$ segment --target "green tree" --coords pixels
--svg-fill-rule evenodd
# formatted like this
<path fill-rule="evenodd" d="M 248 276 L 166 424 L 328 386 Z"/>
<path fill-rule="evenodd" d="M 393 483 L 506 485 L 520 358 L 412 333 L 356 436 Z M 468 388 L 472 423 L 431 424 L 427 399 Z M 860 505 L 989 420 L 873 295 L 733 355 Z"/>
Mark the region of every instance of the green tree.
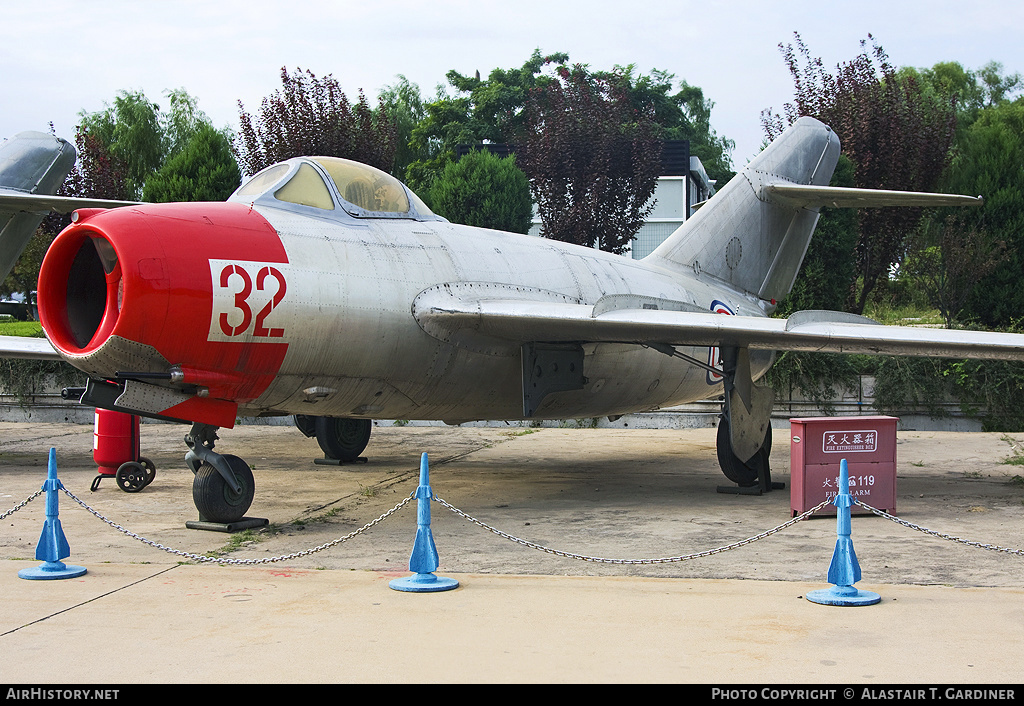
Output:
<path fill-rule="evenodd" d="M 420 159 L 429 158 L 426 150 L 412 146 L 412 131 L 425 119 L 426 109 L 418 85 L 409 81 L 404 75 L 399 75 L 397 83 L 382 90 L 378 97 L 382 108 L 388 116 L 396 131 L 396 145 L 394 165 L 392 174 L 404 182 L 407 177 L 406 173 L 409 165 Z"/>
<path fill-rule="evenodd" d="M 977 284 L 996 268 L 1005 256 L 1005 243 L 991 238 L 984 232 L 969 224 L 970 218 L 952 214 L 941 220 L 937 217 L 926 220 L 922 233 L 915 241 L 900 272 L 900 279 L 908 279 L 911 286 L 921 290 L 931 306 L 937 307 L 947 328 L 953 328 Z"/>
<path fill-rule="evenodd" d="M 635 66 L 617 67 L 615 71 L 607 74 L 599 74 L 621 83 L 629 93 L 634 108 L 643 111 L 648 105 L 654 109 L 654 119 L 661 128 L 660 137 L 665 140 L 689 140 L 691 154 L 699 157 L 709 177 L 721 187 L 734 175 L 731 154 L 735 147 L 734 141 L 719 136 L 711 125 L 710 119 L 714 103 L 705 97 L 701 88 L 688 84 L 684 79 L 679 82 L 679 91 L 672 93 L 675 75 L 666 71 L 654 69 L 650 75 L 634 76 Z"/>
<path fill-rule="evenodd" d="M 965 316 L 989 327 L 1007 327 L 1024 317 L 1024 289 L 1020 284 L 1021 273 L 1024 269 L 1024 191 L 1020 188 L 1024 181 L 1024 97 L 1011 102 L 1005 102 L 984 109 L 967 131 L 946 178 L 945 185 L 952 192 L 984 195 L 984 205 L 959 216 L 965 231 L 976 230 L 984 233 L 990 243 L 1004 242 L 1007 249 L 991 271 L 978 279 L 966 303 Z"/>
<path fill-rule="evenodd" d="M 927 215 L 923 227 L 911 247 L 899 279 L 915 290 L 923 291 L 931 304 L 939 309 L 948 327 L 952 327 L 956 320 L 993 321 L 985 316 L 979 318 L 963 307 L 980 280 L 984 281 L 1007 256 L 1005 252 L 1008 241 L 1012 248 L 1013 237 L 988 214 L 987 204 L 980 209 L 943 209 Z M 996 187 L 1000 177 L 992 171 L 1014 166 L 1013 160 L 1001 163 L 977 152 L 1012 149 L 1008 144 L 991 144 L 990 127 L 974 127 L 983 114 L 989 122 L 993 108 L 1009 103 L 1010 97 L 1022 89 L 1020 74 L 1004 75 L 1001 63 L 990 62 L 977 71 L 969 71 L 957 62 L 941 62 L 928 69 L 901 69 L 901 76 L 915 76 L 935 100 L 952 99 L 956 105 L 957 124 L 952 163 L 945 173 L 940 188 L 947 192 L 988 195 L 986 191 Z M 1006 198 L 1005 192 L 996 196 L 997 202 Z M 1018 175 L 1010 174 L 1008 178 L 1013 181 Z"/>
<path fill-rule="evenodd" d="M 292 74 L 283 66 L 281 72 L 282 88 L 262 100 L 258 118 L 252 118 L 239 100 L 240 120 L 239 151 L 241 164 L 245 172 L 251 175 L 274 163 L 298 156 L 331 156 L 352 159 L 388 171 L 393 168 L 396 144 L 395 128 L 383 106 L 372 109 L 361 90 L 358 101 L 352 105 L 333 76 L 318 77 L 310 71 L 298 69 Z"/>
<path fill-rule="evenodd" d="M 445 77 L 458 94 L 450 96 L 440 87 L 436 99 L 424 105 L 425 116 L 411 132 L 410 145 L 418 156 L 407 169 L 406 178 L 410 187 L 421 194 L 429 194 L 434 180 L 454 158 L 457 145 L 474 145 L 487 142 L 518 144 L 525 140 L 526 128 L 525 106 L 531 90 L 545 84 L 551 77 L 543 72 L 547 67 L 568 62 L 568 54 L 560 53 L 544 56 L 538 48 L 521 67 L 514 69 L 493 69 L 485 80 L 478 73 L 470 78 L 452 70 Z"/>
<path fill-rule="evenodd" d="M 595 246 L 608 252 L 623 253 L 655 204 L 651 199 L 660 173 L 662 144 L 651 106 L 643 111 L 636 110 L 622 81 L 589 72 L 585 66 L 577 65 L 572 68 L 558 67 L 557 78 L 531 93 L 529 108 L 530 127 L 521 163 L 530 181 L 544 237 L 587 246 Z"/>
<path fill-rule="evenodd" d="M 506 70 L 494 68 L 485 80 L 478 74 L 469 77 L 451 70 L 447 75 L 448 82 L 457 92 L 453 97 L 441 92 L 435 101 L 425 104 L 425 118 L 413 131 L 411 142 L 420 155 L 410 168 L 408 178 L 410 185 L 425 192 L 431 181 L 454 156 L 456 146 L 461 144 L 500 143 L 524 145 L 528 131 L 526 104 L 531 93 L 543 93 L 557 78 L 557 71 L 568 65 L 569 55 L 562 52 L 543 56 L 538 48 L 520 68 Z M 650 75 L 637 74 L 634 65 L 593 72 L 596 78 L 610 82 L 626 92 L 634 108 L 639 111 L 654 110 L 654 120 L 660 127 L 659 137 L 663 139 L 685 139 L 690 141 L 690 153 L 699 157 L 710 177 L 722 185 L 733 176 L 731 158 L 734 142 L 716 134 L 710 124 L 710 114 L 714 104 L 705 98 L 701 89 L 680 80 L 679 90 L 673 93 L 674 75 L 666 71 L 653 70 Z"/>
<path fill-rule="evenodd" d="M 147 180 L 143 193 L 143 200 L 151 202 L 201 201 L 222 201 L 227 199 L 240 183 L 241 175 L 228 138 L 207 123 L 201 126 L 176 155 L 167 160 L 157 173 Z"/>
<path fill-rule="evenodd" d="M 901 76 L 912 76 L 935 96 L 950 97 L 955 101 L 957 117 L 956 144 L 962 142 L 968 129 L 977 119 L 984 109 L 1012 100 L 1014 95 L 1024 89 L 1024 81 L 1019 73 L 1004 75 L 1002 63 L 993 61 L 974 71 L 966 69 L 958 62 L 940 62 L 929 68 L 922 69 L 904 68 L 900 70 Z"/>
<path fill-rule="evenodd" d="M 161 166 L 165 154 L 164 133 L 162 128 L 159 105 L 148 100 L 142 91 L 120 91 L 112 104 L 97 113 L 81 113 L 80 130 L 100 142 L 113 158 L 123 165 L 128 189 L 133 198 L 141 194 L 146 179 Z"/>
<path fill-rule="evenodd" d="M 211 127 L 212 123 L 206 114 L 199 109 L 197 100 L 182 88 L 165 91 L 169 105 L 168 111 L 161 113 L 165 162 L 183 151 L 199 132 Z M 219 130 L 230 145 L 232 135 L 229 129 Z"/>
<path fill-rule="evenodd" d="M 120 91 L 112 104 L 97 113 L 81 113 L 82 122 L 79 129 L 101 145 L 110 159 L 116 161 L 123 172 L 127 189 L 123 198 L 137 199 L 142 197 L 148 180 L 160 170 L 169 159 L 179 154 L 200 131 L 211 125 L 209 118 L 199 109 L 197 101 L 182 88 L 166 91 L 169 107 L 167 111 L 161 111 L 160 106 L 148 100 L 142 92 Z M 97 167 L 95 161 L 82 172 L 83 178 Z M 230 132 L 225 128 L 222 132 L 230 143 Z"/>
<path fill-rule="evenodd" d="M 529 183 L 524 173 L 515 164 L 515 156 L 500 158 L 485 150 L 474 150 L 457 161 L 449 163 L 435 182 L 431 190 L 431 203 L 435 212 L 453 222 L 474 226 L 521 233 L 527 233 L 531 225 L 532 207 Z"/>

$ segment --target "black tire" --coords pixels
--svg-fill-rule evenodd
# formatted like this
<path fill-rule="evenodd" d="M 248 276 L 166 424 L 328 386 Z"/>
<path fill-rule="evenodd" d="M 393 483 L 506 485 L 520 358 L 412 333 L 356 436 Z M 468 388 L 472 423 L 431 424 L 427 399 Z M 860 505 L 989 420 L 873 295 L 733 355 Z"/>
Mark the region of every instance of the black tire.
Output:
<path fill-rule="evenodd" d="M 772 432 L 769 424 L 761 449 L 746 463 L 742 462 L 733 452 L 731 447 L 729 423 L 726 418 L 722 418 L 719 425 L 716 443 L 718 460 L 724 475 L 731 481 L 742 487 L 752 487 L 759 483 L 761 468 L 768 470 L 772 439 Z"/>
<path fill-rule="evenodd" d="M 193 485 L 193 500 L 202 520 L 218 523 L 229 523 L 241 519 L 250 507 L 254 497 L 255 486 L 252 472 L 248 465 L 239 457 L 231 455 L 223 455 L 241 487 L 241 493 L 235 493 L 217 470 L 210 464 L 204 462 L 195 475 Z"/>
<path fill-rule="evenodd" d="M 147 484 L 147 472 L 145 467 L 141 463 L 133 461 L 129 461 L 120 465 L 115 474 L 115 479 L 118 486 L 124 491 L 130 493 L 140 492 Z"/>
<path fill-rule="evenodd" d="M 155 479 L 156 471 L 155 465 L 152 460 L 145 457 L 140 457 L 139 462 L 144 468 L 146 476 L 145 481 L 145 485 L 148 486 Z"/>
<path fill-rule="evenodd" d="M 294 419 L 296 427 L 302 434 L 308 438 L 313 437 L 316 433 L 316 416 L 306 415 L 294 415 Z"/>
<path fill-rule="evenodd" d="M 368 444 L 372 429 L 372 420 L 328 417 L 317 417 L 315 422 L 317 442 L 327 458 L 348 462 L 354 461 L 361 454 Z"/>

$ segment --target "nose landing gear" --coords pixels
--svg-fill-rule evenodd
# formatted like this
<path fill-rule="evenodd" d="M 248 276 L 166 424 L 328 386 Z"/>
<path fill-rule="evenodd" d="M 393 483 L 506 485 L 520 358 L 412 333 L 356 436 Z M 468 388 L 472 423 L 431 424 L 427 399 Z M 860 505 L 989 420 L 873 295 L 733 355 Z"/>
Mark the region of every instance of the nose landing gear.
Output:
<path fill-rule="evenodd" d="M 213 451 L 217 427 L 207 424 L 195 423 L 184 439 L 189 449 L 185 457 L 186 463 L 195 475 L 193 486 L 193 499 L 200 516 L 199 522 L 190 521 L 185 524 L 189 528 L 231 532 L 268 525 L 268 519 L 244 517 L 254 498 L 255 485 L 252 471 L 243 459 L 232 455 L 223 455 Z"/>

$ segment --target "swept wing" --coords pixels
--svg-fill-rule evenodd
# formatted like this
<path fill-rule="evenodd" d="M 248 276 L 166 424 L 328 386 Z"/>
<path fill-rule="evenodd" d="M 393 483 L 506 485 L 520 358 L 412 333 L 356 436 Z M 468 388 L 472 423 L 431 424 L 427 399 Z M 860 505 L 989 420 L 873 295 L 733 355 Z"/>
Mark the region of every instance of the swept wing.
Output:
<path fill-rule="evenodd" d="M 438 289 L 429 301 L 418 301 L 415 313 L 422 328 L 432 335 L 445 340 L 469 340 L 475 337 L 508 342 L 510 347 L 529 342 L 607 342 L 643 344 L 657 343 L 678 346 L 730 346 L 755 349 L 903 355 L 910 356 L 1024 360 L 1019 334 L 880 325 L 865 318 L 837 312 L 799 312 L 788 319 L 720 315 L 709 312 L 660 310 L 629 308 L 598 313 L 600 305 L 502 300 L 465 300 Z"/>

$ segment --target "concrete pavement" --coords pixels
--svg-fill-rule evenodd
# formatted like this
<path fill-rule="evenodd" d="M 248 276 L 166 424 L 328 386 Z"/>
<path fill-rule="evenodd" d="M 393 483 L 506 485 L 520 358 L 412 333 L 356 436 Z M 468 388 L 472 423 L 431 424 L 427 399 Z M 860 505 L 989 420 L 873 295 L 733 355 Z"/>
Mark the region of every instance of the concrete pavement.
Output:
<path fill-rule="evenodd" d="M 854 518 L 854 539 L 866 578 L 857 586 L 881 594 L 881 605 L 856 608 L 825 607 L 803 599 L 807 591 L 823 587 L 836 527 L 832 519 L 811 519 L 750 547 L 704 559 L 661 566 L 582 564 L 513 545 L 432 505 L 442 574 L 460 580 L 459 589 L 439 594 L 405 594 L 389 589 L 388 580 L 405 574 L 416 521 L 411 505 L 361 536 L 320 553 L 258 566 L 194 565 L 117 532 L 60 496 L 61 518 L 73 552 L 66 562 L 86 566 L 87 575 L 63 581 L 23 581 L 16 571 L 40 564 L 32 557 L 42 524 L 42 498 L 3 520 L 0 530 L 0 684 L 63 684 L 407 682 L 626 682 L 878 684 L 1002 684 L 1020 682 L 1019 645 L 1024 644 L 1024 565 L 1021 558 L 931 539 L 876 517 Z M 391 507 L 415 487 L 418 453 L 431 452 L 433 490 L 469 513 L 538 543 L 600 556 L 652 557 L 684 554 L 755 534 L 788 520 L 788 490 L 754 498 L 717 495 L 712 431 L 552 430 L 526 434 L 495 429 L 377 429 L 368 452 L 369 464 L 333 469 L 309 463 L 318 450 L 294 430 L 267 427 L 225 430 L 217 450 L 244 452 L 256 470 L 257 500 L 250 514 L 269 517 L 273 527 L 230 544 L 227 535 L 183 529 L 193 516 L 187 472 L 180 469 L 182 427 L 144 424 L 143 453 L 157 461 L 157 479 L 140 494 L 124 494 L 109 480 L 91 494 L 91 427 L 4 424 L 0 468 L 0 513 L 33 492 L 45 477 L 45 451 L 56 444 L 64 486 L 110 519 L 151 540 L 186 551 L 255 559 L 301 551 L 346 534 Z M 978 541 L 1020 548 L 1024 492 L 1005 460 L 1015 449 L 1002 435 L 900 433 L 900 515 Z M 774 452 L 776 480 L 786 481 L 787 454 Z"/>
<path fill-rule="evenodd" d="M 403 572 L 387 572 L 138 564 L 97 564 L 78 580 L 34 582 L 17 579 L 16 570 L 32 562 L 6 562 L 1 576 L 0 641 L 4 653 L 0 682 L 61 684 L 391 682 L 632 682 L 869 684 L 918 683 L 1011 683 L 1020 681 L 1019 645 L 1024 634 L 1024 589 L 861 584 L 883 595 L 882 604 L 867 608 L 829 608 L 801 598 L 820 583 L 611 577 L 445 574 L 461 581 L 458 590 L 434 594 L 409 594 L 389 589 L 387 581 Z"/>

